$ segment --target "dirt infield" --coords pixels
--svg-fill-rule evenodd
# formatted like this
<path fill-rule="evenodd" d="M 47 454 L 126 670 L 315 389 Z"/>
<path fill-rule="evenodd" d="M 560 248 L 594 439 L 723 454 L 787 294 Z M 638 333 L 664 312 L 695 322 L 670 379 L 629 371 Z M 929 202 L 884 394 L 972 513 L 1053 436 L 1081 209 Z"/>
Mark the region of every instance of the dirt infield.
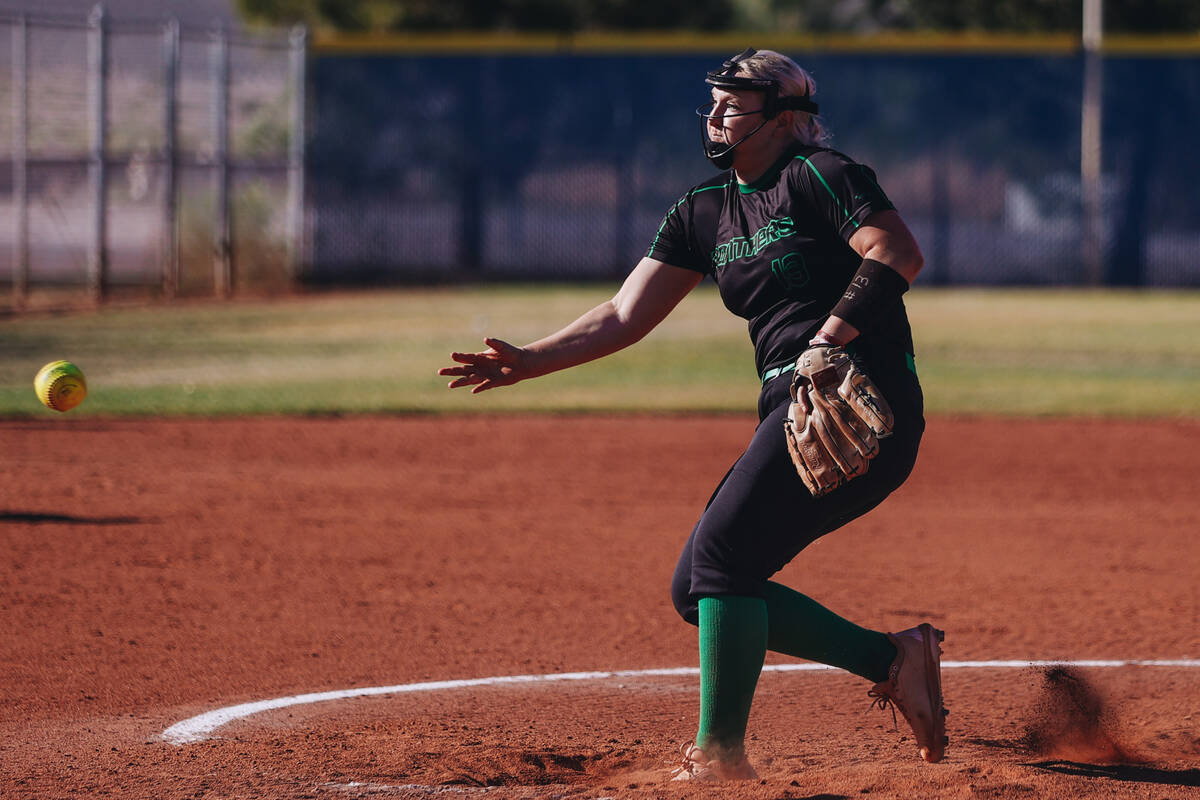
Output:
<path fill-rule="evenodd" d="M 167 744 L 160 735 L 171 724 L 225 706 L 313 692 L 495 676 L 696 666 L 695 632 L 673 615 L 666 590 L 678 549 L 711 490 L 753 429 L 749 418 L 623 416 L 106 421 L 77 417 L 1 422 L 0 538 L 5 554 L 0 600 L 0 798 L 249 798 L 466 797 L 509 798 L 1199 797 L 1200 785 L 1200 669 L 1184 666 L 1017 668 L 966 665 L 945 672 L 951 750 L 941 765 L 920 764 L 910 737 L 885 713 L 869 712 L 864 681 L 831 671 L 770 671 L 759 684 L 748 747 L 763 782 L 714 788 L 664 784 L 673 750 L 695 732 L 698 679 L 692 673 L 478 686 L 295 705 L 235 719 L 192 744 Z M 811 546 L 778 577 L 864 625 L 895 631 L 925 619 L 946 630 L 949 661 L 1200 659 L 1200 498 L 1200 422 L 934 420 L 913 478 L 879 510 Z"/>

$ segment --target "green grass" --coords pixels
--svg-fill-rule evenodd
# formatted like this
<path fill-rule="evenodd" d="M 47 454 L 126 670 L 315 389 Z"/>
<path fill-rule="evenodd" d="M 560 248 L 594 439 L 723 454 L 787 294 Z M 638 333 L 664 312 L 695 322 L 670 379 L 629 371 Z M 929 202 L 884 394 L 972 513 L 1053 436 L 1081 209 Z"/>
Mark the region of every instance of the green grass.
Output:
<path fill-rule="evenodd" d="M 105 414 L 237 414 L 504 411 L 752 411 L 758 389 L 745 323 L 729 314 L 709 286 L 695 292 L 641 344 L 597 362 L 483 395 L 448 390 L 436 371 L 452 349 L 477 349 L 486 334 L 522 344 L 553 330 L 610 296 L 615 286 L 408 289 L 306 296 L 281 300 L 117 308 L 65 314 L 31 314 L 0 319 L 0 416 L 55 416 L 36 402 L 30 381 L 42 363 L 62 358 L 77 362 L 89 377 L 89 397 L 71 418 Z M 1200 417 L 1200 292 L 917 290 L 906 296 L 915 333 L 918 367 L 931 413 Z"/>

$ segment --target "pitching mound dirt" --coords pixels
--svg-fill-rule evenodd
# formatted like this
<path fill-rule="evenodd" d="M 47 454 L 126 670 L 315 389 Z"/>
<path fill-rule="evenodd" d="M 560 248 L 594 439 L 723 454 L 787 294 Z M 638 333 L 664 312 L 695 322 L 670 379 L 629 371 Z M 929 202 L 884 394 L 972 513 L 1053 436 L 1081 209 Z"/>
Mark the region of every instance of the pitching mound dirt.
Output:
<path fill-rule="evenodd" d="M 1145 762 L 1119 735 L 1119 722 L 1109 702 L 1081 670 L 1060 666 L 1044 668 L 1042 675 L 1042 688 L 1035 707 L 1035 718 L 1027 726 L 1021 742 L 1039 755 L 1076 761 L 1133 764 Z"/>

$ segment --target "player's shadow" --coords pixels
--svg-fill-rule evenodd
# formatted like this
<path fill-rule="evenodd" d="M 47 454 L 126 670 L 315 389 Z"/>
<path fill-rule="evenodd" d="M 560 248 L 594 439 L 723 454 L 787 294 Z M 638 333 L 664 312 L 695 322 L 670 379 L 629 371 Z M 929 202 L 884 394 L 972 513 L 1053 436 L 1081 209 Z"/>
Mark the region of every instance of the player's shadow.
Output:
<path fill-rule="evenodd" d="M 21 524 L 57 524 L 80 525 L 125 525 L 138 524 L 144 522 L 143 518 L 131 516 L 83 516 L 22 511 L 0 510 L 0 523 Z"/>
<path fill-rule="evenodd" d="M 1082 777 L 1101 778 L 1127 782 L 1135 782 L 1186 787 L 1200 787 L 1200 769 L 1173 770 L 1133 765 L 1100 765 L 1069 761 L 1055 760 L 1022 764 L 1026 766 L 1062 774 Z"/>

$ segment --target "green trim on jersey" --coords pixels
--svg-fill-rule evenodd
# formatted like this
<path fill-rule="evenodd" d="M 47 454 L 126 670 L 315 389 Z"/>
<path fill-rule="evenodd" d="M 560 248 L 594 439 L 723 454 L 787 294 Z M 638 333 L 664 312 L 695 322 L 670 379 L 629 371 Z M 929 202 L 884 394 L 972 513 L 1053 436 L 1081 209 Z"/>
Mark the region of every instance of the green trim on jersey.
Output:
<path fill-rule="evenodd" d="M 774 185 L 778 177 L 794 157 L 790 154 L 791 148 L 774 163 L 757 179 L 747 184 L 738 183 L 739 191 L 743 194 L 751 194 L 761 190 L 767 189 Z"/>
<path fill-rule="evenodd" d="M 860 223 L 852 217 L 851 213 L 846 209 L 820 172 L 808 157 L 800 155 L 794 157 L 804 162 L 812 171 L 831 196 L 839 209 L 843 212 L 847 220 L 851 222 L 856 229 L 861 227 Z"/>
<path fill-rule="evenodd" d="M 647 251 L 647 256 L 654 251 L 662 232 L 673 213 L 687 200 L 691 199 L 695 195 L 701 192 L 717 189 L 725 189 L 725 184 L 693 189 L 686 194 L 667 212 L 650 246 Z"/>
<path fill-rule="evenodd" d="M 678 208 L 691 195 L 685 195 L 667 212 L 647 252 L 647 256 L 655 249 L 661 236 L 662 231 L 666 226 L 671 216 Z"/>

